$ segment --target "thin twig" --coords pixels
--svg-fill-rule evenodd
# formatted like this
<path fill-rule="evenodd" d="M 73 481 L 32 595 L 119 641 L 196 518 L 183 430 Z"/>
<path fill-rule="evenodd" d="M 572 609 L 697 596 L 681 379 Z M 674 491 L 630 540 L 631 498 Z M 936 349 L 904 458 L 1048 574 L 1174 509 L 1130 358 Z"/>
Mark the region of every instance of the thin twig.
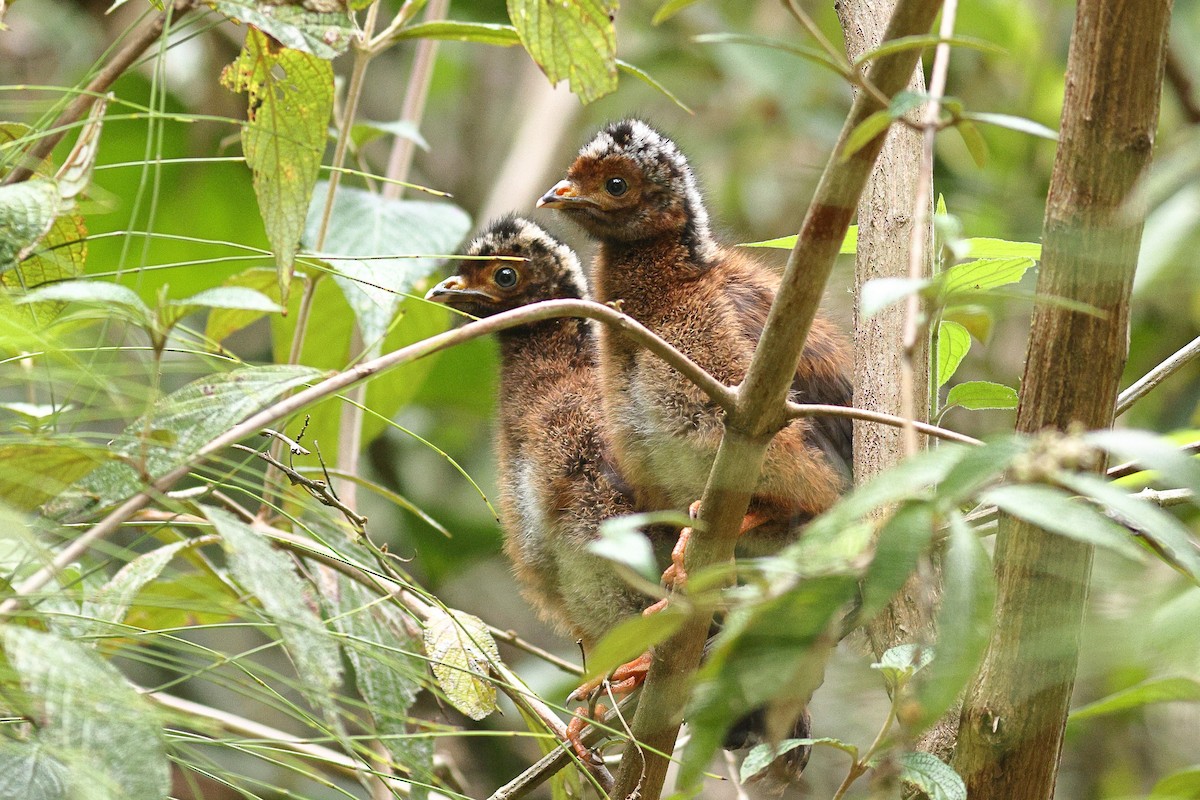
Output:
<path fill-rule="evenodd" d="M 3 180 L 0 185 L 8 185 L 26 180 L 33 175 L 35 169 L 54 149 L 74 123 L 82 119 L 97 98 L 104 95 L 115 81 L 153 44 L 158 41 L 168 23 L 176 21 L 194 9 L 199 0 L 177 0 L 174 4 L 157 15 L 150 23 L 134 34 L 128 42 L 92 79 L 81 93 L 77 94 L 55 121 L 48 133 L 40 138 L 26 151 L 23 163 L 16 166 Z"/>
<path fill-rule="evenodd" d="M 352 776 L 361 774 L 363 767 L 362 763 L 340 752 L 312 743 L 288 733 L 228 712 L 161 692 L 142 689 L 142 694 L 157 705 L 195 719 L 205 719 L 230 732 L 254 739 L 260 739 L 269 744 L 272 749 L 283 748 L 295 754 L 333 768 L 342 773 Z M 373 776 L 386 783 L 390 790 L 407 797 L 410 787 L 401 780 L 371 771 Z"/>
<path fill-rule="evenodd" d="M 1184 366 L 1200 355 L 1200 337 L 1197 337 L 1146 374 L 1118 396 L 1115 415 L 1120 416 L 1135 403 Z"/>
<path fill-rule="evenodd" d="M 916 281 L 926 277 L 927 254 L 926 249 L 932 198 L 934 148 L 942 98 L 945 91 L 951 47 L 943 40 L 936 47 L 929 88 L 929 99 L 924 112 L 921 156 L 913 205 L 913 223 L 909 245 L 909 280 Z M 910 420 L 916 419 L 916 361 L 922 337 L 926 335 L 927 327 L 923 324 L 920 294 L 913 292 L 907 298 L 902 346 L 900 399 L 902 416 Z M 958 0 L 944 0 L 939 37 L 944 40 L 953 35 Z M 906 456 L 913 456 L 918 450 L 916 425 L 909 423 L 902 428 L 903 449 Z"/>
<path fill-rule="evenodd" d="M 912 427 L 915 431 L 930 437 L 976 446 L 981 446 L 983 442 L 970 436 L 917 420 L 887 413 L 845 406 L 813 404 L 802 404 L 787 402 L 787 418 L 814 416 L 836 416 L 877 423 L 898 428 Z"/>
<path fill-rule="evenodd" d="M 418 130 L 425 109 L 439 42 L 435 39 L 423 38 L 418 42 L 411 72 L 398 121 L 411 123 Z M 411 138 L 395 135 L 385 174 L 392 182 L 385 185 L 382 192 L 384 197 L 395 199 L 401 197 L 403 186 L 399 183 L 407 180 L 415 150 L 415 144 Z M 449 0 L 431 0 L 424 17 L 427 22 L 444 19 L 448 13 Z"/>
<path fill-rule="evenodd" d="M 293 468 L 276 459 L 269 451 L 259 451 L 241 444 L 233 444 L 233 448 L 258 456 L 288 478 L 292 485 L 300 485 L 314 498 L 324 505 L 334 508 L 342 513 L 358 532 L 364 532 L 368 518 L 357 513 L 340 499 L 326 481 L 314 480 L 303 476 Z"/>

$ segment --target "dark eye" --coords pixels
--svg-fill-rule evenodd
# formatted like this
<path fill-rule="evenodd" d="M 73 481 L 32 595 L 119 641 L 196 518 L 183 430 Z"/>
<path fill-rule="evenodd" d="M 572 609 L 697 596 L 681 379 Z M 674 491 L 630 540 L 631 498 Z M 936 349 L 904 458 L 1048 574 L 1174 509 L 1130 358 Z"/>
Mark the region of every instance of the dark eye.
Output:
<path fill-rule="evenodd" d="M 623 195 L 627 192 L 628 188 L 627 182 L 623 178 L 617 177 L 613 177 L 606 180 L 605 187 L 607 193 L 614 197 L 619 197 Z"/>
<path fill-rule="evenodd" d="M 494 273 L 493 278 L 494 282 L 501 288 L 512 288 L 518 283 L 518 273 L 513 267 L 502 267 Z"/>

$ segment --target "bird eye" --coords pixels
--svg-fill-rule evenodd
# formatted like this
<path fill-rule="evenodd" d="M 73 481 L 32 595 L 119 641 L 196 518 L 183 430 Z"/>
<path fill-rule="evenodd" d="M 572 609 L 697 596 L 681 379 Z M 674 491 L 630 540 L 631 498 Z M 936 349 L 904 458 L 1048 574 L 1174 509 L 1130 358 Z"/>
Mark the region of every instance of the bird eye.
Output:
<path fill-rule="evenodd" d="M 613 177 L 606 180 L 605 187 L 607 193 L 614 197 L 619 197 L 625 194 L 628 190 L 627 182 L 623 178 L 617 177 Z"/>
<path fill-rule="evenodd" d="M 514 287 L 518 281 L 518 273 L 513 267 L 502 267 L 493 273 L 493 281 L 500 287 L 505 289 Z"/>

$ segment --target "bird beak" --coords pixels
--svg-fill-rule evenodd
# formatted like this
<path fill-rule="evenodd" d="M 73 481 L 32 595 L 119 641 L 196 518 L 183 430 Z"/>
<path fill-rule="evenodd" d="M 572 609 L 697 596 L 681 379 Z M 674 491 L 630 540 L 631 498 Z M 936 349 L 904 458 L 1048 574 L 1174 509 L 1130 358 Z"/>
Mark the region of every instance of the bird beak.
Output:
<path fill-rule="evenodd" d="M 480 290 L 468 289 L 466 283 L 462 277 L 456 275 L 448 278 L 429 290 L 424 299 L 428 301 L 448 305 L 453 307 L 460 304 L 475 303 L 496 303 L 498 299 Z"/>
<path fill-rule="evenodd" d="M 538 200 L 535 207 L 564 208 L 580 204 L 591 204 L 588 199 L 578 194 L 574 185 L 570 180 L 564 179 L 553 186 Z"/>

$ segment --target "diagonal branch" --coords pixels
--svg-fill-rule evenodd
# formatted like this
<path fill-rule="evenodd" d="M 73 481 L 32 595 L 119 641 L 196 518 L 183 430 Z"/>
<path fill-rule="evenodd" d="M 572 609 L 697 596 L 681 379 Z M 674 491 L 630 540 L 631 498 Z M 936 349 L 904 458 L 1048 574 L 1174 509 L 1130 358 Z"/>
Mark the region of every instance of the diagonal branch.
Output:
<path fill-rule="evenodd" d="M 739 525 L 745 513 L 771 436 L 787 422 L 787 393 L 826 284 L 858 200 L 885 138 L 883 133 L 846 159 L 842 155 L 848 135 L 883 105 L 873 96 L 863 91 L 856 98 L 808 210 L 746 378 L 737 391 L 737 406 L 727 417 L 726 429 L 702 499 L 701 516 L 707 532 L 693 536 L 686 556 L 688 572 L 732 560 Z M 698 665 L 713 613 L 710 609 L 698 609 L 674 637 L 657 649 L 632 727 L 637 740 L 645 745 L 643 758 L 624 758 L 615 796 L 624 798 L 637 791 L 641 800 L 659 800 L 669 760 L 656 754 L 673 751 L 691 676 Z M 888 26 L 886 39 L 927 33 L 940 7 L 940 0 L 900 0 Z M 868 79 L 889 97 L 906 86 L 919 55 L 913 49 L 881 57 L 869 67 Z"/>

